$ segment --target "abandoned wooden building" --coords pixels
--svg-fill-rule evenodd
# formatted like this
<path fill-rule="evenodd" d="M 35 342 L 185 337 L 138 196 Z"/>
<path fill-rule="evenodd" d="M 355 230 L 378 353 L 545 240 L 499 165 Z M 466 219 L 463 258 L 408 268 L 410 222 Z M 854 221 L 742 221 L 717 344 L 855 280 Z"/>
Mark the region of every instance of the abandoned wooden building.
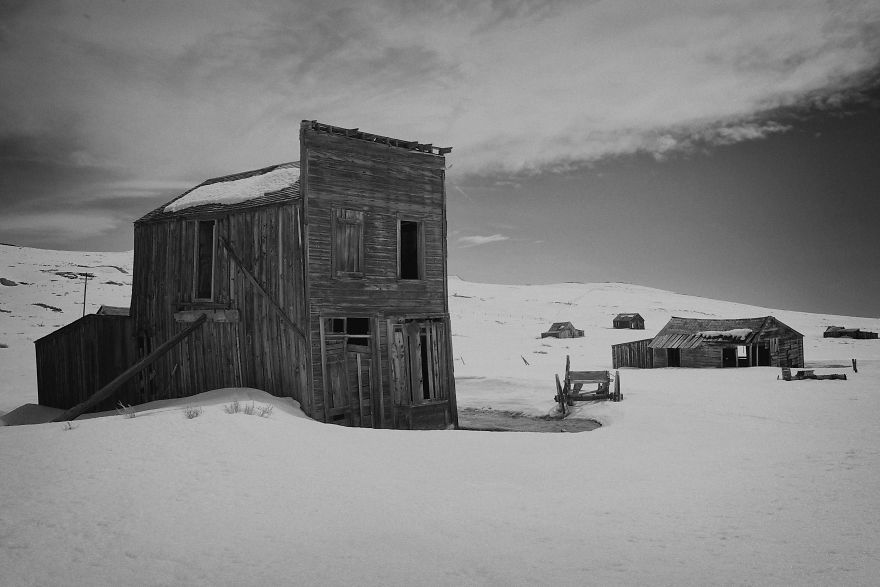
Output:
<path fill-rule="evenodd" d="M 451 149 L 386 137 L 304 120 L 300 128 L 300 160 L 206 181 L 136 221 L 131 311 L 129 319 L 131 335 L 89 340 L 90 345 L 127 345 L 133 357 L 152 357 L 175 336 L 184 337 L 138 373 L 124 393 L 128 404 L 188 396 L 222 387 L 250 387 L 297 400 L 308 415 L 324 422 L 376 428 L 443 428 L 457 425 L 447 290 L 445 156 Z M 40 402 L 65 409 L 82 400 L 101 383 L 89 382 L 73 394 L 40 386 Z M 55 366 L 46 364 L 39 369 L 44 375 Z"/>
<path fill-rule="evenodd" d="M 553 337 L 558 338 L 575 338 L 584 336 L 584 331 L 574 327 L 571 322 L 557 322 L 552 324 L 549 330 L 541 333 L 541 338 Z"/>
<path fill-rule="evenodd" d="M 702 319 L 673 317 L 654 338 L 612 345 L 613 368 L 626 367 L 648 368 L 659 367 L 743 367 L 753 366 L 804 367 L 803 335 L 771 316 L 757 318 L 735 319 Z"/>
<path fill-rule="evenodd" d="M 637 313 L 619 313 L 613 320 L 613 329 L 636 329 L 643 330 L 645 327 L 645 322 L 643 317 Z"/>
<path fill-rule="evenodd" d="M 828 326 L 824 332 L 822 337 L 829 338 L 840 338 L 863 339 L 878 339 L 878 333 L 868 331 L 864 331 L 859 328 L 848 328 L 836 326 Z"/>

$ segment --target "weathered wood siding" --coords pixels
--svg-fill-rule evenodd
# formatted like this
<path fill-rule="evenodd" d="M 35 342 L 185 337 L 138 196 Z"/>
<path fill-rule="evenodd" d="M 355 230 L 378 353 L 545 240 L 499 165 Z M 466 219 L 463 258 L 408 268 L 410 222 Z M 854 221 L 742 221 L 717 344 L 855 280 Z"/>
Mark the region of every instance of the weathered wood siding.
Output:
<path fill-rule="evenodd" d="M 707 368 L 722 367 L 722 345 L 704 344 L 699 347 L 691 349 L 680 349 L 680 366 L 690 368 Z"/>
<path fill-rule="evenodd" d="M 775 352 L 772 352 L 773 347 L 771 347 L 771 366 L 778 367 L 783 367 L 800 368 L 804 367 L 804 354 L 803 337 L 798 337 L 791 336 L 787 337 L 779 338 Z"/>
<path fill-rule="evenodd" d="M 634 341 L 612 345 L 612 350 L 613 368 L 617 369 L 623 367 L 646 368 L 650 368 L 654 367 L 654 354 L 648 346 L 652 339 L 644 339 L 642 340 Z"/>
<path fill-rule="evenodd" d="M 383 426 L 393 426 L 394 418 L 390 386 L 391 376 L 388 355 L 389 342 L 384 320 L 408 317 L 441 317 L 449 329 L 446 277 L 445 163 L 444 157 L 362 140 L 357 140 L 316 130 L 304 123 L 301 132 L 301 192 L 304 197 L 304 213 L 308 246 L 307 259 L 307 283 L 311 347 L 314 418 L 324 412 L 324 366 L 321 345 L 321 317 L 369 317 L 375 337 L 377 374 L 381 381 Z M 333 220 L 340 210 L 363 212 L 363 275 L 337 277 L 333 264 Z M 398 228 L 400 220 L 420 222 L 422 255 L 421 280 L 398 279 Z M 452 379 L 452 366 L 450 361 L 443 376 Z"/>
<path fill-rule="evenodd" d="M 649 350 L 653 351 L 653 368 L 659 368 L 668 367 L 668 358 L 667 349 L 661 348 L 654 348 Z"/>
<path fill-rule="evenodd" d="M 188 396 L 212 389 L 236 386 L 254 387 L 282 397 L 291 397 L 301 402 L 305 411 L 309 413 L 307 342 L 285 323 L 263 294 L 252 283 L 219 242 L 220 237 L 227 241 L 242 263 L 300 328 L 307 330 L 304 290 L 301 213 L 298 201 L 285 204 L 239 210 L 229 214 L 200 217 L 196 212 L 148 222 L 136 223 L 132 307 L 136 333 L 143 336 L 141 354 L 145 354 L 187 326 L 175 319 L 175 314 L 184 311 L 199 312 L 219 309 L 237 311 L 238 321 L 226 322 L 210 320 L 200 330 L 173 349 L 144 376 L 149 381 L 145 401 Z M 193 300 L 195 224 L 196 219 L 216 221 L 216 238 L 213 301 Z"/>
<path fill-rule="evenodd" d="M 126 316 L 92 314 L 83 317 L 35 342 L 39 404 L 62 409 L 68 409 L 84 401 L 136 362 L 136 348 L 134 336 L 133 321 Z M 129 405 L 138 403 L 137 381 L 125 385 L 116 397 L 107 400 L 91 411 L 106 411 L 114 408 L 119 401 Z"/>

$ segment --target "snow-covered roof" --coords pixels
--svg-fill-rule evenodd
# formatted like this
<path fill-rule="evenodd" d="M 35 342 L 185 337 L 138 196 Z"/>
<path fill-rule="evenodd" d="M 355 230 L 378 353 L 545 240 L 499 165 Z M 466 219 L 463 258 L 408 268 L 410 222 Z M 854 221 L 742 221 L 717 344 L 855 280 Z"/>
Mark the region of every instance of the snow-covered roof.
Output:
<path fill-rule="evenodd" d="M 286 202 L 300 197 L 299 162 L 290 162 L 209 179 L 144 215 L 136 223 L 161 220 L 179 215 L 190 217 L 208 214 L 225 214 L 245 209 Z"/>
<path fill-rule="evenodd" d="M 229 205 L 242 202 L 260 197 L 268 193 L 277 191 L 293 185 L 300 177 L 300 169 L 291 165 L 284 165 L 273 168 L 267 172 L 242 178 L 201 185 L 192 190 L 164 207 L 164 212 L 174 212 L 187 208 L 209 204 Z"/>
<path fill-rule="evenodd" d="M 744 340 L 748 335 L 752 333 L 752 329 L 748 328 L 735 328 L 737 329 L 719 330 L 714 330 L 700 331 L 696 333 L 696 336 L 706 339 L 737 340 Z"/>

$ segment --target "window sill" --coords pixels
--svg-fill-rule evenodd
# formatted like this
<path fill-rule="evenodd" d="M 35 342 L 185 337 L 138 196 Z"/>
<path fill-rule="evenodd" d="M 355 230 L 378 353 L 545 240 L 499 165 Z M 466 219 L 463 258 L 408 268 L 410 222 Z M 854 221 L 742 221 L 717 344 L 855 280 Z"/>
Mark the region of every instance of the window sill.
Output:
<path fill-rule="evenodd" d="M 175 322 L 193 322 L 203 315 L 207 316 L 209 322 L 224 323 L 238 323 L 240 320 L 239 311 L 232 309 L 191 309 L 175 312 L 173 315 Z"/>

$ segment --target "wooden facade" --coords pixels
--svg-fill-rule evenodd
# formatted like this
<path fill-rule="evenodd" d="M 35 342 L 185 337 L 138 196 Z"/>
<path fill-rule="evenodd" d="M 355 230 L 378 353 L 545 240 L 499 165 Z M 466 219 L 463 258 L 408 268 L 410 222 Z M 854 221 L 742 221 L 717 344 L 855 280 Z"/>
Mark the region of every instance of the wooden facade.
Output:
<path fill-rule="evenodd" d="M 737 319 L 697 319 L 673 317 L 653 339 L 620 344 L 612 347 L 614 368 L 627 367 L 649 368 L 656 367 L 689 367 L 693 368 L 766 366 L 781 367 L 804 367 L 803 335 L 771 316 L 757 318 Z"/>
<path fill-rule="evenodd" d="M 646 368 L 653 368 L 654 364 L 654 351 L 648 346 L 652 339 L 645 339 L 641 340 L 612 345 L 612 356 L 613 368 L 616 369 L 623 367 Z"/>
<path fill-rule="evenodd" d="M 441 428 L 457 424 L 447 293 L 445 159 L 443 150 L 367 135 L 306 121 L 301 127 L 301 189 L 304 195 L 305 234 L 308 245 L 306 264 L 307 298 L 313 394 L 310 415 L 328 422 L 400 428 Z"/>
<path fill-rule="evenodd" d="M 136 221 L 131 319 L 136 359 L 145 356 L 204 314 L 208 318 L 204 325 L 140 374 L 138 403 L 187 396 L 222 387 L 252 387 L 297 400 L 308 415 L 321 421 L 376 428 L 443 428 L 457 425 L 446 277 L 445 155 L 449 150 L 303 120 L 300 130 L 300 161 L 208 180 Z M 210 192 L 214 200 L 193 197 Z"/>
<path fill-rule="evenodd" d="M 66 409 L 85 400 L 97 390 L 115 378 L 136 360 L 136 349 L 133 322 L 126 314 L 88 314 L 87 315 L 35 341 L 39 404 L 57 408 Z M 120 401 L 127 405 L 140 403 L 140 380 L 135 380 L 126 385 L 118 396 L 99 405 L 97 411 L 112 410 Z"/>
<path fill-rule="evenodd" d="M 637 313 L 620 313 L 613 320 L 613 328 L 618 329 L 638 329 L 643 330 L 645 327 L 645 322 L 643 317 Z"/>

